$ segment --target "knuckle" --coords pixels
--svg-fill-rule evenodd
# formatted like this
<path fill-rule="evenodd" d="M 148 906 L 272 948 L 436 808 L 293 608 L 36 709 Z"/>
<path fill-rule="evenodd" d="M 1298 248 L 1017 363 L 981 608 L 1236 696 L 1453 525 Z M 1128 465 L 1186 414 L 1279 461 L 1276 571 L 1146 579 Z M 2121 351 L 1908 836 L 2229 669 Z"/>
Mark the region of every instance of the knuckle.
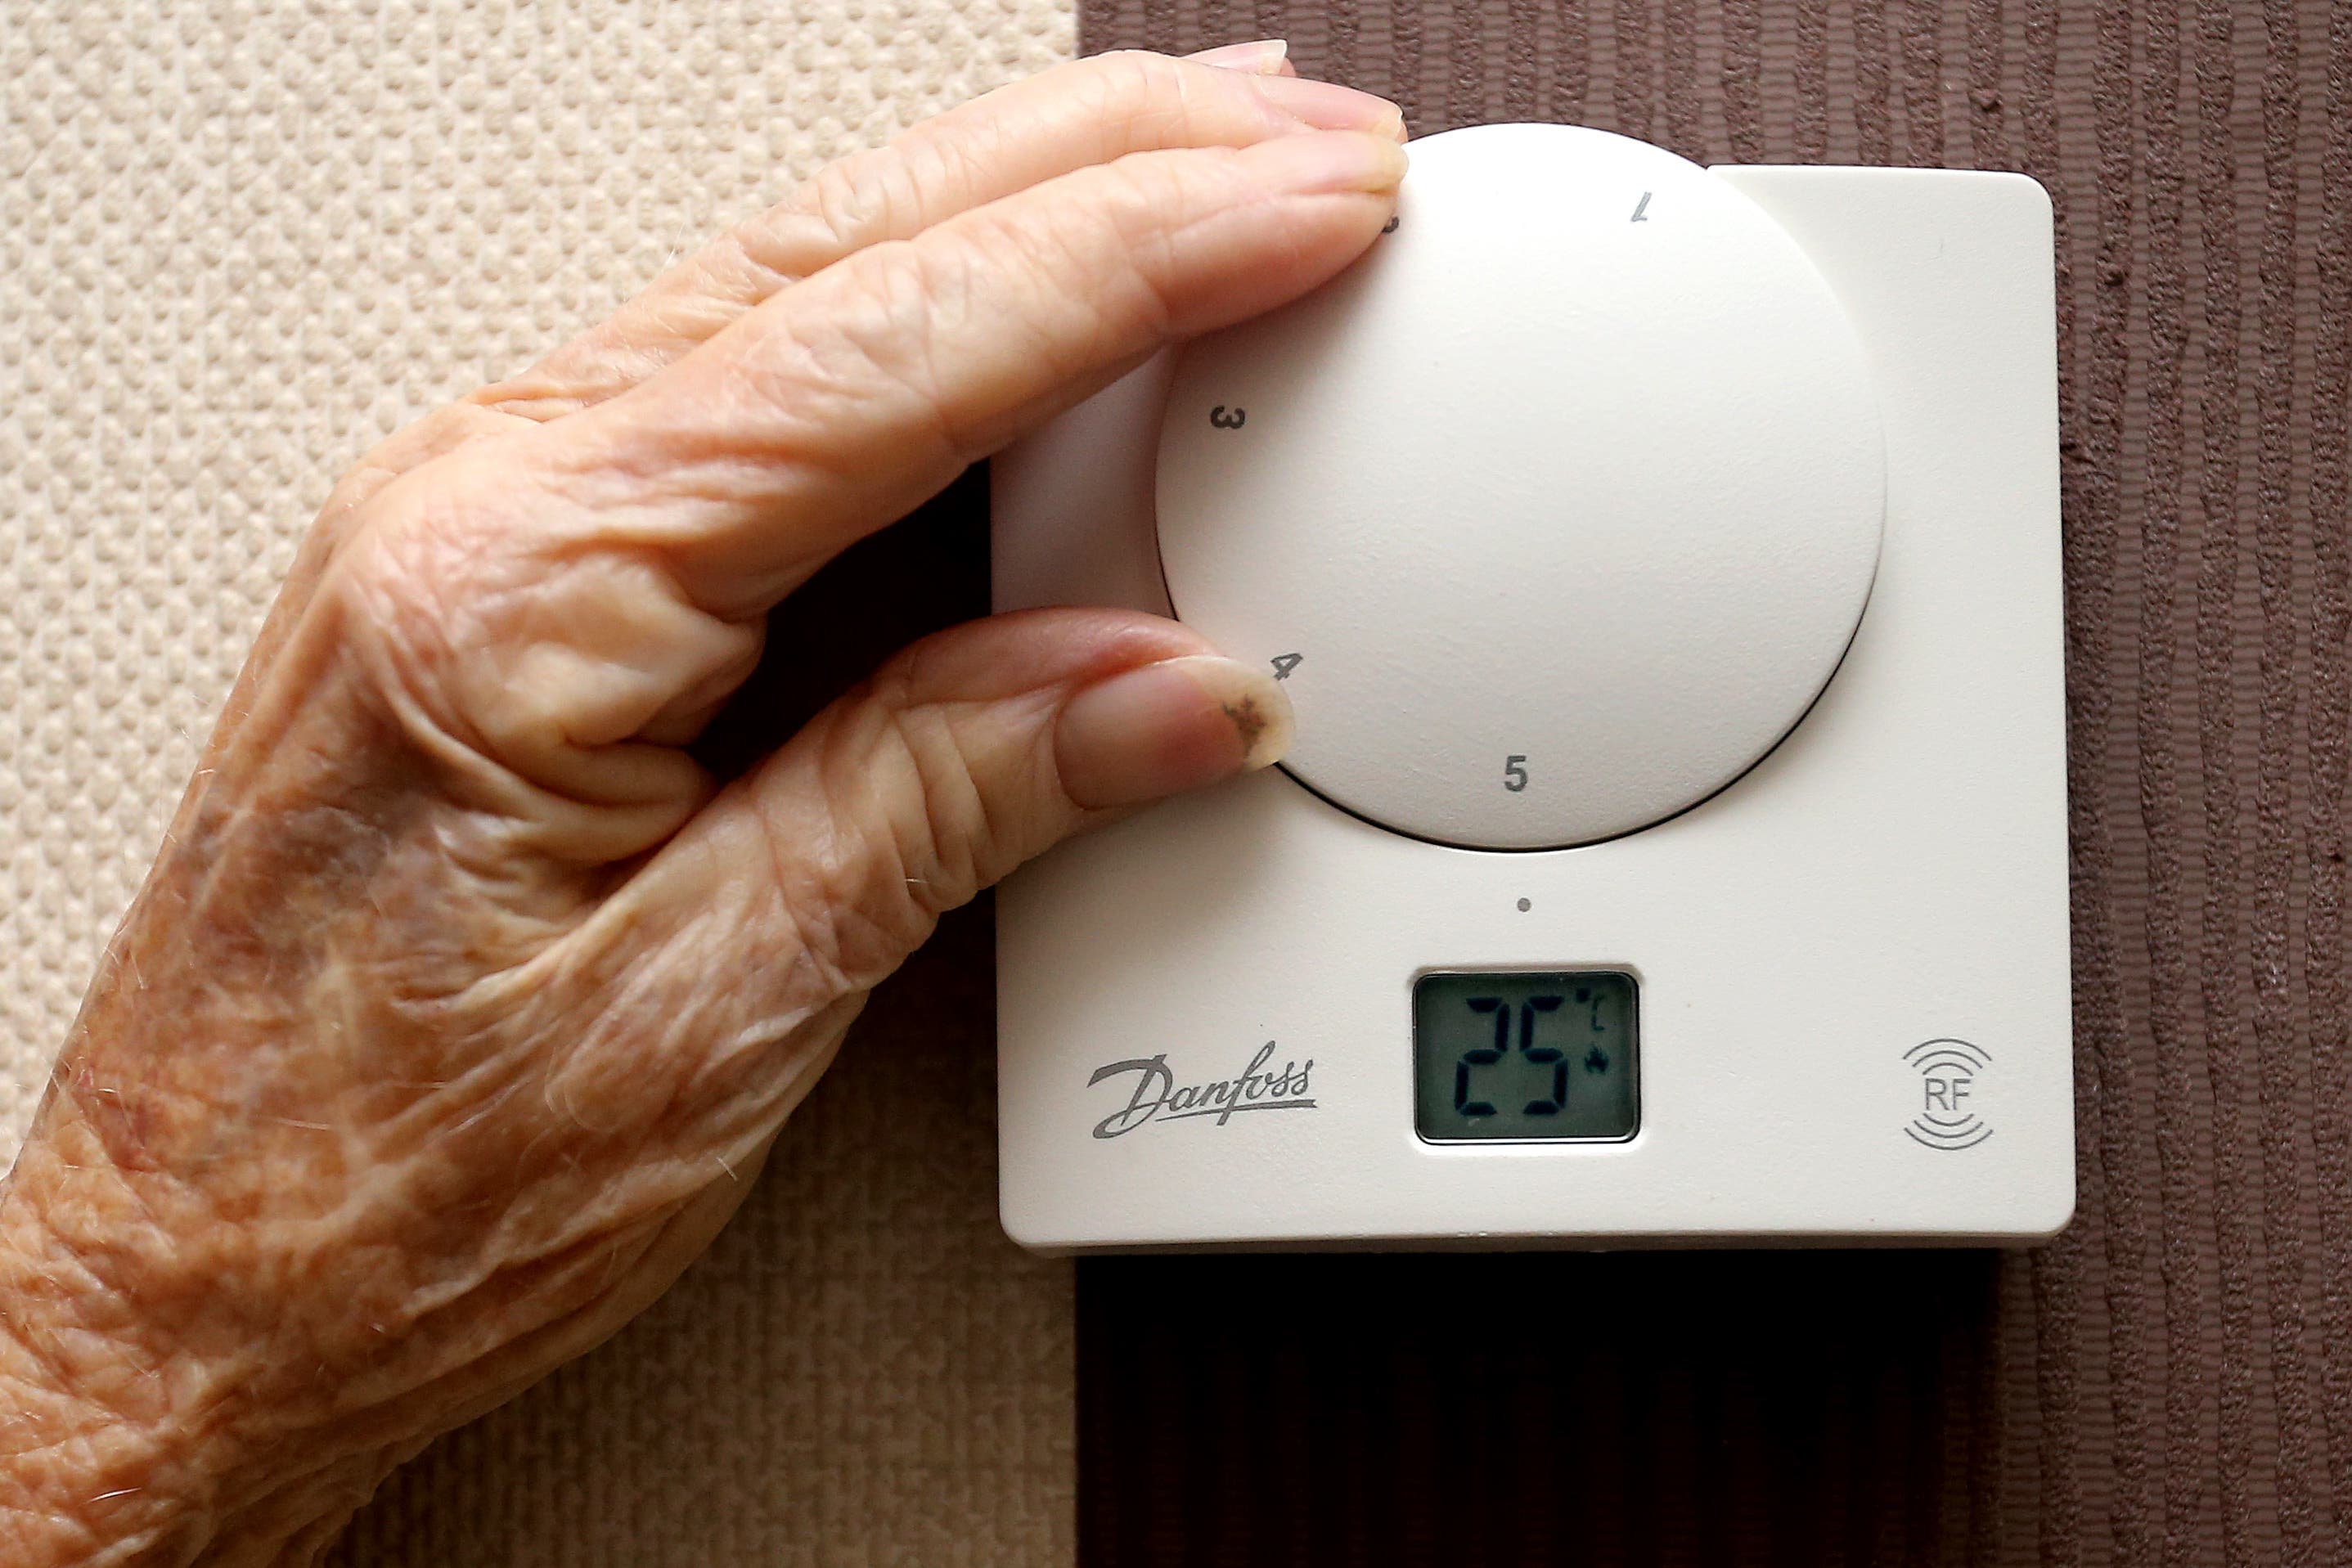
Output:
<path fill-rule="evenodd" d="M 746 641 L 757 635 L 700 612 L 657 559 L 639 550 L 582 540 L 549 525 L 529 484 L 495 475 L 478 488 L 411 499 L 396 516 L 376 520 L 330 574 L 320 594 L 333 621 L 328 628 L 365 704 L 392 726 L 431 776 L 469 795 L 514 804 L 521 788 L 583 804 L 646 810 L 635 826 L 612 819 L 625 838 L 690 804 L 702 775 L 680 755 L 616 763 L 684 694 L 691 695 L 744 658 Z"/>
<path fill-rule="evenodd" d="M 1095 119 L 1126 131 L 1129 145 L 1175 147 L 1214 144 L 1273 128 L 1280 120 L 1238 73 L 1213 69 L 1157 53 L 1134 49 L 1093 57 L 1079 66 L 1090 71 L 1088 107 Z"/>
<path fill-rule="evenodd" d="M 1089 199 L 1044 203 L 1040 211 L 982 210 L 959 235 L 969 243 L 953 248 L 962 253 L 955 265 L 969 267 L 985 261 L 1024 290 L 1072 297 L 1092 287 L 1116 242 L 1119 223 L 1097 203 Z"/>
<path fill-rule="evenodd" d="M 519 562 L 499 543 L 498 507 L 475 489 L 457 489 L 428 471 L 393 486 L 369 509 L 322 584 L 322 595 L 341 642 L 361 653 L 373 684 L 390 691 L 418 698 L 446 689 L 463 660 L 496 643 L 495 622 L 516 599 Z"/>
<path fill-rule="evenodd" d="M 1097 297 L 1155 335 L 1165 336 L 1173 314 L 1167 288 L 1176 273 L 1179 237 L 1192 223 L 1200 204 L 1198 161 L 1205 157 L 1222 165 L 1214 149 L 1173 155 L 1132 154 L 1096 171 L 1093 183 L 1098 188 L 1088 204 L 1099 226 L 1096 244 L 1112 259 L 1097 263 L 1097 272 L 1110 286 L 1097 285 Z"/>
<path fill-rule="evenodd" d="M 442 497 L 400 486 L 383 498 L 394 504 L 373 508 L 338 562 L 330 585 L 341 605 L 360 624 L 382 628 L 404 628 L 438 622 L 448 602 L 457 598 L 455 583 L 476 568 L 473 532 Z"/>
<path fill-rule="evenodd" d="M 744 461 L 755 449 L 770 459 L 789 453 L 793 462 L 817 470 L 866 458 L 859 433 L 887 429 L 908 440 L 891 455 L 910 465 L 935 459 L 915 444 L 946 429 L 945 388 L 939 382 L 933 341 L 939 318 L 952 307 L 952 284 L 908 241 L 891 240 L 871 246 L 813 281 L 792 312 L 776 314 L 770 329 L 749 335 L 736 352 L 717 359 L 697 410 L 703 450 L 724 455 L 698 484 L 738 488 L 751 480 Z M 674 473 L 660 481 L 667 487 L 681 482 Z"/>
<path fill-rule="evenodd" d="M 762 818 L 773 889 L 797 953 L 825 993 L 838 995 L 864 989 L 889 972 L 929 936 L 941 909 L 962 901 L 935 871 L 925 808 L 906 794 L 905 755 L 897 750 L 895 738 L 862 723 L 857 741 L 838 740 L 838 754 L 819 758 L 818 810 L 783 808 Z"/>
<path fill-rule="evenodd" d="M 1129 242 L 1163 234 L 1187 221 L 1199 195 L 1203 161 L 1222 170 L 1227 161 L 1223 149 L 1198 149 L 1172 154 L 1132 153 L 1101 168 L 1102 209 Z"/>
<path fill-rule="evenodd" d="M 381 441 L 341 476 L 311 531 L 308 549 L 331 555 L 341 548 L 369 500 L 404 476 L 478 442 L 494 440 L 536 420 L 524 417 L 503 404 L 505 383 L 483 389 L 432 411 Z"/>
<path fill-rule="evenodd" d="M 945 390 L 933 352 L 938 337 L 971 315 L 976 287 L 971 256 L 954 249 L 895 242 L 866 251 L 843 308 L 828 323 L 830 333 L 845 346 L 852 361 L 836 375 L 858 397 L 872 395 L 877 382 L 884 393 L 928 420 L 946 419 Z"/>
<path fill-rule="evenodd" d="M 760 294 L 773 293 L 817 272 L 847 253 L 836 218 L 827 215 L 824 201 L 812 189 L 731 231 L 726 242 L 759 277 L 755 287 Z"/>
<path fill-rule="evenodd" d="M 797 206 L 814 217 L 835 256 L 848 254 L 880 235 L 899 232 L 919 221 L 919 195 L 905 152 L 851 156 L 824 166 L 810 180 Z"/>
<path fill-rule="evenodd" d="M 940 911 L 966 903 L 979 887 L 978 858 L 992 836 L 986 799 L 947 715 L 932 705 L 885 701 L 883 723 L 890 773 L 897 780 L 896 805 L 883 824 L 888 853 L 881 859 L 896 874 L 897 887 L 883 890 L 892 904 L 904 905 L 915 918 L 908 925 L 926 931 Z"/>
<path fill-rule="evenodd" d="M 997 242 L 1019 249 L 1062 288 L 1080 287 L 1097 293 L 1137 268 L 1160 264 L 1174 235 L 1191 223 L 1200 197 L 1200 159 L 1222 167 L 1221 149 L 1180 152 L 1138 152 L 1082 172 L 1038 204 L 1040 210 L 1002 214 L 990 226 Z"/>
<path fill-rule="evenodd" d="M 897 345 L 943 319 L 952 319 L 971 304 L 971 268 L 953 247 L 928 246 L 908 240 L 876 247 L 869 253 L 872 262 L 857 273 L 858 294 L 865 308 L 863 338 L 868 344 Z"/>
<path fill-rule="evenodd" d="M 995 334 L 1013 339 L 1017 351 L 1057 377 L 1075 376 L 1101 357 L 1101 340 L 1123 334 L 1135 313 L 1124 222 L 1097 201 L 1059 203 L 1042 214 L 987 214 L 972 226 L 972 242 L 956 263 L 975 276 L 983 270 L 994 273 L 997 289 L 1014 305 L 991 324 Z"/>
<path fill-rule="evenodd" d="M 499 408 L 508 382 L 484 388 L 434 410 L 403 428 L 374 448 L 363 462 L 373 466 L 402 474 L 480 440 L 489 439 L 517 429 L 520 423 Z"/>
<path fill-rule="evenodd" d="M 958 652 L 955 637 L 944 634 L 918 641 L 888 659 L 872 676 L 862 706 L 876 732 L 873 753 L 881 758 L 899 808 L 891 820 L 893 859 L 910 877 L 902 890 L 920 904 L 926 920 L 967 901 L 1007 869 L 1001 850 L 1007 838 L 999 805 L 1025 797 L 1019 765 L 1028 727 L 985 717 L 987 708 L 1003 706 L 1003 697 L 978 702 L 970 685 L 969 653 Z M 1034 700 L 1050 705 L 1052 693 L 1043 693 Z"/>
<path fill-rule="evenodd" d="M 1183 68 L 1171 57 L 1147 50 L 1123 49 L 1092 56 L 1071 66 L 1076 94 L 1086 109 L 1096 117 L 1108 120 L 1128 118 L 1186 91 Z"/>

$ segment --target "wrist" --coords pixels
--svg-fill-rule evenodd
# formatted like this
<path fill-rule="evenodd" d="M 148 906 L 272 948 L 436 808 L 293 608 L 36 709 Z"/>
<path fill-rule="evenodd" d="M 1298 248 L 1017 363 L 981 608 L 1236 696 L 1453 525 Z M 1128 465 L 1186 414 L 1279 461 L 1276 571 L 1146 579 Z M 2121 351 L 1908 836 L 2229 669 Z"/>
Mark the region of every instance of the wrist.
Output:
<path fill-rule="evenodd" d="M 0 1558 L 16 1568 L 184 1556 L 165 1548 L 197 1532 L 220 1449 L 221 1384 L 180 1348 L 165 1343 L 112 1278 L 111 1260 L 91 1256 L 85 1242 L 51 1217 L 89 1225 L 124 1210 L 126 1195 L 117 1172 L 60 1157 L 36 1134 L 0 1191 Z"/>

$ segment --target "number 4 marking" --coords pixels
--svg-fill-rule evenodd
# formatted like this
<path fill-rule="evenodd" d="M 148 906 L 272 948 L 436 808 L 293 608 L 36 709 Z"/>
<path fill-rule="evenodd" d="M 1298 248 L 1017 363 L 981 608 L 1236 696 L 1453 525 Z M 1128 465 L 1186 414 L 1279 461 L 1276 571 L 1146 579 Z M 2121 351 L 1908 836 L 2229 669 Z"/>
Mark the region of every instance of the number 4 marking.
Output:
<path fill-rule="evenodd" d="M 1276 656 L 1271 663 L 1277 681 L 1286 679 L 1304 659 L 1302 654 L 1292 653 Z"/>

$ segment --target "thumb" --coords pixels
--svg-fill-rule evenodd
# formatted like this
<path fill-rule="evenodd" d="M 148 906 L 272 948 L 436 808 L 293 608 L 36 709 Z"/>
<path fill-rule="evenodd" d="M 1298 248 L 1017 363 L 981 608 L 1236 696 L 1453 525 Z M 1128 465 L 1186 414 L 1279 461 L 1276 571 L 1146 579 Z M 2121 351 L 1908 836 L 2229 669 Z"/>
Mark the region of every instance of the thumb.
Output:
<path fill-rule="evenodd" d="M 875 984 L 927 936 L 937 918 L 1067 836 L 1160 797 L 1212 784 L 1276 760 L 1291 739 L 1290 705 L 1268 670 L 1226 659 L 1181 624 L 1129 611 L 1058 609 L 1019 612 L 955 627 L 915 643 L 823 712 L 752 773 L 723 790 L 656 858 L 629 891 L 677 908 L 734 907 L 736 926 L 766 950 L 745 955 L 763 969 L 795 945 L 844 992 Z"/>

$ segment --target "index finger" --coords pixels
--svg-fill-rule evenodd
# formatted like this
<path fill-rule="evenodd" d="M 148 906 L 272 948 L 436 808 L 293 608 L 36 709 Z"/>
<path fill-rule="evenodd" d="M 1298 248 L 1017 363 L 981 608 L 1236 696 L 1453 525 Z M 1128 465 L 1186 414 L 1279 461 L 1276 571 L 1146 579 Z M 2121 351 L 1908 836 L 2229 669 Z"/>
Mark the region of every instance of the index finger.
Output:
<path fill-rule="evenodd" d="M 1402 117 L 1388 101 L 1334 84 L 1296 78 L 1280 46 L 1242 46 L 1183 60 L 1132 50 L 1065 63 L 919 122 L 885 145 L 829 164 L 782 203 L 715 239 L 658 278 L 609 319 L 554 351 L 526 372 L 478 393 L 473 401 L 543 419 L 562 415 L 617 394 L 681 358 L 767 298 L 869 246 L 912 237 L 938 222 L 1064 174 L 1139 152 L 1185 147 L 1244 146 L 1271 136 L 1313 129 L 1358 129 L 1402 138 Z"/>
<path fill-rule="evenodd" d="M 545 429 L 542 441 L 509 450 L 552 498 L 551 550 L 598 546 L 654 552 L 699 608 L 731 620 L 761 614 L 844 547 L 913 509 L 974 460 L 1083 398 L 1161 345 L 1261 313 L 1320 285 L 1364 251 L 1392 211 L 1405 152 L 1386 136 L 1328 131 L 1272 139 L 1246 148 L 1147 152 L 1080 171 L 966 213 L 907 241 L 871 247 L 770 299 L 695 353 L 635 391 Z"/>

